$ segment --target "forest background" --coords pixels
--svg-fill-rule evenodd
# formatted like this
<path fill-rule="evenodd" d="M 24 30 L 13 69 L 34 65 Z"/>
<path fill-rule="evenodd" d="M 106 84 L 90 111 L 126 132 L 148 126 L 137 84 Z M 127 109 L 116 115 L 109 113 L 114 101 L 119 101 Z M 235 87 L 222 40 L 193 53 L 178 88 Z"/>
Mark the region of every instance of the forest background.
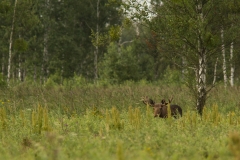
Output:
<path fill-rule="evenodd" d="M 150 82 L 162 81 L 180 83 L 187 80 L 185 72 L 190 72 L 192 62 L 198 64 L 198 59 L 195 59 L 193 50 L 198 48 L 190 47 L 198 45 L 194 38 L 201 32 L 201 42 L 209 54 L 207 54 L 206 66 L 206 80 L 207 84 L 211 84 L 216 81 L 232 86 L 239 84 L 239 55 L 239 5 L 239 1 L 198 1 L 194 2 L 180 1 L 175 1 L 170 4 L 163 1 L 151 1 L 151 3 L 143 3 L 108 0 L 90 1 L 44 1 L 38 0 L 34 1 L 24 0 L 13 1 L 3 0 L 0 4 L 1 29 L 0 52 L 2 80 L 5 81 L 23 82 L 28 81 L 44 84 L 49 80 L 62 85 L 66 81 L 75 77 L 80 77 L 90 83 L 107 84 L 120 84 L 126 81 L 132 81 L 136 82 L 142 80 Z M 208 12 L 204 16 L 202 22 L 198 19 L 199 12 L 196 6 L 199 6 L 197 2 L 201 3 L 203 12 Z M 169 13 L 174 16 L 165 16 Z M 181 38 L 185 43 L 178 41 Z M 191 61 L 186 58 L 185 57 L 191 57 Z M 170 13 L 171 8 L 175 7 Z M 165 10 L 168 6 L 168 12 Z M 189 55 L 184 56 L 184 53 Z"/>

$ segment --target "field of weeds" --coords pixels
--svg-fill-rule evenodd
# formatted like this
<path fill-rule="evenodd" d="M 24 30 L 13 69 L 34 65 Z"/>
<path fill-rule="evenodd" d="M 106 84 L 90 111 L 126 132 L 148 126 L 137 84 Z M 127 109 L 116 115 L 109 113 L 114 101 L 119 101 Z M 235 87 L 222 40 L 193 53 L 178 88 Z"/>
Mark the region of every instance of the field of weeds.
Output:
<path fill-rule="evenodd" d="M 221 159 L 223 160 L 240 158 L 240 128 L 239 93 L 238 88 L 226 90 L 220 87 L 214 89 L 210 94 L 202 117 L 196 114 L 194 107 L 194 102 L 187 90 L 183 87 L 163 87 L 151 85 L 130 85 L 106 87 L 90 87 L 72 88 L 56 87 L 50 88 L 22 85 L 19 86 L 1 90 L 0 113 L 0 156 L 4 159 L 69 159 L 134 159 L 140 160 L 157 159 L 163 160 L 184 159 Z M 141 96 L 146 96 L 146 95 L 160 102 L 162 98 L 174 97 L 173 102 L 181 106 L 183 110 L 183 117 L 178 119 L 170 118 L 166 119 L 154 118 L 152 108 L 143 104 L 140 100 Z"/>

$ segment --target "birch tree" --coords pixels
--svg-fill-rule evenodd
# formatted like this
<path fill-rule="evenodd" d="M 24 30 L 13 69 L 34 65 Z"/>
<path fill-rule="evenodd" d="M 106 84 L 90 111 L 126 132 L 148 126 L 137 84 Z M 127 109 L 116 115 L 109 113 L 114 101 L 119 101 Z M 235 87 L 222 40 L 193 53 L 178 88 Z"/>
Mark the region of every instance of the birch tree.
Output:
<path fill-rule="evenodd" d="M 50 9 L 50 0 L 46 0 L 45 3 L 45 10 L 46 14 L 43 16 L 47 16 L 45 17 L 44 30 L 43 47 L 43 54 L 42 71 L 43 83 L 46 82 L 47 79 L 49 75 L 49 70 L 48 66 L 49 58 L 48 46 L 50 45 L 48 45 L 50 30 L 50 17 L 49 13 Z"/>
<path fill-rule="evenodd" d="M 235 86 L 234 85 L 234 73 L 235 71 L 233 59 L 234 51 L 234 42 L 231 42 L 230 49 L 230 61 L 229 59 L 230 63 L 230 81 L 229 79 L 231 87 Z"/>
<path fill-rule="evenodd" d="M 7 76 L 7 80 L 8 84 L 9 84 L 11 72 L 11 65 L 12 53 L 13 37 L 14 27 L 15 23 L 15 19 L 16 15 L 14 14 L 16 14 L 17 2 L 19 1 L 15 0 L 14 7 L 13 11 L 12 24 L 10 35 L 9 44 L 9 54 L 8 61 L 8 65 L 7 74 L 8 72 Z"/>
<path fill-rule="evenodd" d="M 228 17 L 227 15 L 229 22 L 230 20 L 230 28 L 231 30 L 229 38 L 230 40 L 230 51 L 229 49 L 230 56 L 229 60 L 230 66 L 230 73 L 229 78 L 230 86 L 232 87 L 234 86 L 235 72 L 235 58 L 237 58 L 237 56 L 235 52 L 236 39 L 238 39 L 238 37 L 236 33 L 239 32 L 240 27 L 239 24 L 240 6 L 240 2 L 238 1 L 228 1 Z"/>
<path fill-rule="evenodd" d="M 176 63 L 181 67 L 187 69 L 186 75 L 190 80 L 185 82 L 193 92 L 193 96 L 195 97 L 195 105 L 199 114 L 202 115 L 203 109 L 206 103 L 207 97 L 209 92 L 214 85 L 213 83 L 207 83 L 207 73 L 212 70 L 213 73 L 214 68 L 207 68 L 208 65 L 214 66 L 215 61 L 221 47 L 221 32 L 216 28 L 219 28 L 219 23 L 221 23 L 222 11 L 219 7 L 223 6 L 224 1 L 206 0 L 196 0 L 192 1 L 180 0 L 162 0 L 158 6 L 154 6 L 155 10 L 152 12 L 146 11 L 147 6 L 143 7 L 137 7 L 138 14 L 135 14 L 134 17 L 144 20 L 145 24 L 146 25 L 158 34 L 160 40 L 164 43 L 166 47 L 162 49 L 170 59 Z M 154 14 L 152 19 L 147 18 L 146 12 Z M 186 62 L 184 66 L 179 61 L 183 57 Z M 134 6 L 135 1 L 130 1 L 132 6 Z M 191 76 L 195 76 L 195 81 L 192 81 L 193 77 Z M 211 80 L 212 82 L 216 80 Z"/>
<path fill-rule="evenodd" d="M 224 86 L 226 90 L 228 81 L 227 73 L 226 58 L 225 49 L 224 34 L 224 28 L 222 25 L 221 30 L 221 40 L 222 44 L 221 45 L 222 58 L 223 62 L 222 60 L 223 65 L 222 63 L 223 74 Z"/>
<path fill-rule="evenodd" d="M 221 40 L 222 64 L 223 74 L 224 86 L 226 90 L 228 83 L 230 83 L 230 86 L 233 87 L 234 85 L 234 73 L 235 71 L 233 58 L 234 56 L 234 42 L 237 37 L 236 36 L 236 31 L 234 25 L 238 25 L 238 21 L 237 14 L 239 14 L 240 2 L 236 1 L 229 1 L 225 0 L 227 1 L 223 1 L 222 5 L 220 6 L 222 14 L 221 18 L 222 22 L 221 27 Z M 227 57 L 229 57 L 229 60 L 230 61 L 227 61 Z M 227 32 L 226 36 L 225 34 L 225 29 Z M 230 48 L 228 53 L 227 48 Z M 229 53 L 229 56 L 225 54 Z"/>
<path fill-rule="evenodd" d="M 1 1 L 0 4 L 0 15 L 1 19 L 0 24 L 0 36 L 2 37 L 0 41 L 0 47 L 1 65 L 1 72 L 3 76 L 2 75 L 2 80 L 4 80 L 4 76 L 5 76 L 7 72 L 6 73 L 7 65 L 7 59 L 9 51 L 9 35 L 5 34 L 9 32 L 9 26 L 11 26 L 12 22 L 13 21 L 8 19 L 12 19 L 8 17 L 12 17 L 11 7 L 12 7 L 10 2 L 8 1 Z"/>

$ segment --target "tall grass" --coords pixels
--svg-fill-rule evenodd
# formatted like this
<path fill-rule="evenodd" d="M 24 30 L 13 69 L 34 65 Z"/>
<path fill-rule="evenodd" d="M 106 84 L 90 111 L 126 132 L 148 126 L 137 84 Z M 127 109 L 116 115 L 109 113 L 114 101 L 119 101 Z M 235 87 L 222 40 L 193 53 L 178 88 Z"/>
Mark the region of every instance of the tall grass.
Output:
<path fill-rule="evenodd" d="M 51 88 L 26 86 L 22 85 L 0 91 L 1 100 L 0 106 L 0 156 L 5 159 L 18 159 L 22 158 L 27 159 L 136 159 L 140 160 L 157 159 L 225 159 L 239 159 L 240 133 L 240 121 L 237 96 L 239 94 L 237 89 L 225 90 L 220 87 L 213 90 L 209 98 L 201 118 L 194 110 L 194 102 L 184 87 L 169 87 L 148 85 L 132 85 L 104 87 L 69 88 L 61 87 L 57 87 Z M 153 118 L 152 108 L 143 104 L 139 100 L 143 95 L 147 95 L 158 102 L 163 98 L 174 97 L 173 102 L 180 105 L 183 109 L 183 117 L 178 119 L 167 119 Z"/>
<path fill-rule="evenodd" d="M 71 114 L 75 113 L 79 114 L 84 113 L 87 108 L 95 107 L 104 109 L 107 108 L 111 108 L 114 106 L 121 110 L 129 107 L 130 106 L 135 107 L 141 104 L 140 97 L 144 96 L 148 96 L 158 102 L 159 102 L 163 99 L 167 99 L 173 96 L 173 100 L 172 104 L 178 104 L 185 110 L 193 110 L 195 107 L 195 101 L 186 87 L 182 86 L 172 86 L 150 85 L 152 84 L 144 85 L 130 84 L 130 85 L 102 87 L 90 86 L 73 87 L 55 86 L 50 88 L 48 87 L 23 84 L 7 89 L 2 89 L 0 93 L 1 101 L 7 103 L 12 110 L 16 110 L 36 107 L 36 103 L 42 106 L 46 106 L 50 109 L 52 109 L 56 112 L 59 112 L 72 115 Z M 215 104 L 219 106 L 219 110 L 225 112 L 240 110 L 239 96 L 240 97 L 239 87 L 231 88 L 225 90 L 223 86 L 218 86 L 211 91 L 207 99 L 206 107 L 214 106 Z"/>

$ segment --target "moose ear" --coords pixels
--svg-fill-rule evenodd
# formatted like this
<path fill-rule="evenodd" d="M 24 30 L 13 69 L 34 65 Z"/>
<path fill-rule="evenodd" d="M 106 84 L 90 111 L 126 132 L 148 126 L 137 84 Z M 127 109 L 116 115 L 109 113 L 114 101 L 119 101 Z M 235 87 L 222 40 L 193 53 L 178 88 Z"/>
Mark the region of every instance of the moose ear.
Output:
<path fill-rule="evenodd" d="M 167 103 L 166 102 L 164 98 L 161 102 L 163 104 Z"/>
<path fill-rule="evenodd" d="M 155 103 L 152 99 L 149 99 L 149 103 L 152 105 L 156 104 Z"/>

